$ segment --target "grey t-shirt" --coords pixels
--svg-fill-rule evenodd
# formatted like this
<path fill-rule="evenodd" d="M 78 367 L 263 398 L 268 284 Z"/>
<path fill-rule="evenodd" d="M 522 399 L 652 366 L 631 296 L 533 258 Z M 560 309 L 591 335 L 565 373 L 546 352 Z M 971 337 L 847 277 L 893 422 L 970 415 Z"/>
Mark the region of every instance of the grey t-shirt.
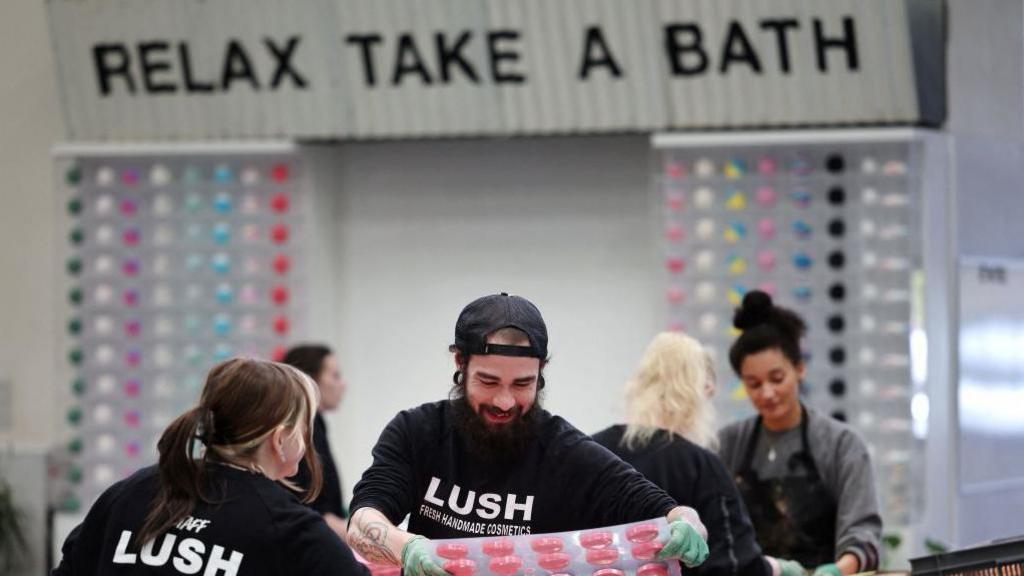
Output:
<path fill-rule="evenodd" d="M 853 553 L 860 560 L 860 572 L 874 570 L 878 567 L 882 524 L 870 458 L 865 442 L 851 427 L 807 408 L 809 450 L 824 484 L 837 501 L 836 540 L 836 559 L 846 553 Z M 790 473 L 787 466 L 790 456 L 799 451 L 802 446 L 800 426 L 783 432 L 772 432 L 762 428 L 752 459 L 751 468 L 763 479 L 777 478 Z M 720 443 L 719 452 L 722 461 L 734 476 L 738 473 L 752 438 L 757 419 L 750 418 L 727 426 L 719 432 Z M 775 458 L 771 461 L 768 456 L 773 450 Z M 806 473 L 800 468 L 796 474 Z"/>

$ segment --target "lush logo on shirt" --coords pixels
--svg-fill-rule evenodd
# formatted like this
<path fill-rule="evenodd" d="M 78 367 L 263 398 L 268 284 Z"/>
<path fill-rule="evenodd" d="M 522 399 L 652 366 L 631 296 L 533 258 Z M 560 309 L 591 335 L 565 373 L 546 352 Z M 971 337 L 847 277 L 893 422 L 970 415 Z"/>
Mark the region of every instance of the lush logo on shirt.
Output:
<path fill-rule="evenodd" d="M 218 545 L 214 545 L 208 549 L 207 544 L 197 538 L 187 537 L 179 540 L 177 534 L 165 533 L 161 542 L 159 536 L 144 544 L 138 554 L 127 552 L 132 538 L 132 531 L 123 530 L 113 556 L 112 563 L 134 565 L 140 562 L 145 565 L 157 567 L 166 565 L 169 561 L 180 574 L 192 575 L 201 573 L 205 576 L 216 576 L 221 573 L 225 576 L 237 576 L 244 555 L 237 551 L 229 551 Z M 211 524 L 209 520 L 190 517 L 176 524 L 177 529 L 198 534 Z M 158 551 L 154 552 L 159 541 Z"/>
<path fill-rule="evenodd" d="M 444 482 L 436 477 L 432 477 L 423 499 L 419 514 L 456 530 L 472 534 L 503 535 L 530 534 L 529 523 L 532 519 L 533 495 L 522 496 L 514 494 L 478 493 L 473 490 L 466 490 L 457 484 Z"/>

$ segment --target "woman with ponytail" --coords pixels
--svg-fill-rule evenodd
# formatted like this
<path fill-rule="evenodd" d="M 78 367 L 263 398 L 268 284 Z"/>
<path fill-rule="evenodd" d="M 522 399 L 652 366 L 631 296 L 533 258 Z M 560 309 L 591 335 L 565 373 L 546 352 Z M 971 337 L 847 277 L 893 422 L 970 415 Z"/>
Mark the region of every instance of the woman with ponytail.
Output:
<path fill-rule="evenodd" d="M 803 320 L 791 310 L 775 305 L 764 291 L 750 291 L 734 314 L 733 325 L 742 332 L 730 349 L 729 359 L 758 415 L 728 426 L 720 432 L 720 456 L 733 475 L 756 530 L 758 542 L 767 554 L 793 559 L 814 570 L 814 576 L 841 576 L 878 569 L 881 523 L 870 458 L 865 442 L 851 427 L 806 407 L 800 400 L 800 387 L 806 371 L 800 341 L 807 329 Z"/>
<path fill-rule="evenodd" d="M 320 467 L 315 451 L 305 449 L 312 444 L 312 425 L 318 402 L 317 385 L 303 373 L 287 365 L 238 357 L 215 366 L 209 374 L 198 404 L 171 423 L 158 441 L 159 462 L 113 485 L 100 496 L 84 520 L 65 540 L 62 560 L 53 575 L 161 574 L 252 575 L 319 574 L 365 576 L 368 572 L 319 515 L 300 503 L 314 499 L 320 488 Z M 312 471 L 310 488 L 303 491 L 287 480 L 297 472 L 301 460 Z"/>

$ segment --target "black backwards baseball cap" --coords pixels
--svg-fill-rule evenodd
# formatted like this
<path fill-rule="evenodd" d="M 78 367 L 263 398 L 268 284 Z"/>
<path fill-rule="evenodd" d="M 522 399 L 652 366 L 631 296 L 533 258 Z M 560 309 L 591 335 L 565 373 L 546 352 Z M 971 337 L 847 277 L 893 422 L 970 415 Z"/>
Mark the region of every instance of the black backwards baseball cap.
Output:
<path fill-rule="evenodd" d="M 468 355 L 497 355 L 521 357 L 530 357 L 546 360 L 548 336 L 545 323 L 538 308 L 534 304 L 522 297 L 503 293 L 478 298 L 466 306 L 459 315 L 455 328 L 455 347 L 461 350 Z M 486 343 L 487 337 L 496 331 L 510 327 L 515 328 L 527 334 L 531 346 L 517 346 Z"/>

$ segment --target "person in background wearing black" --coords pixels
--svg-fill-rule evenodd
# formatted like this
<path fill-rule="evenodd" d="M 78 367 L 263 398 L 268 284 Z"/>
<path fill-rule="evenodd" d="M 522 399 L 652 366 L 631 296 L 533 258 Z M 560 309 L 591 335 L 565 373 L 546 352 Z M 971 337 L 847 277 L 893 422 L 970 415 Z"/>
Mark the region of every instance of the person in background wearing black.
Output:
<path fill-rule="evenodd" d="M 661 489 L 564 420 L 543 410 L 539 391 L 545 384 L 542 371 L 548 359 L 546 326 L 538 309 L 527 299 L 502 293 L 478 298 L 463 309 L 455 326 L 454 361 L 456 370 L 449 400 L 425 404 L 399 413 L 385 428 L 373 450 L 373 462 L 354 489 L 348 542 L 372 563 L 402 565 L 405 576 L 442 576 L 446 574 L 432 558 L 426 538 L 439 538 L 533 534 L 586 529 L 667 516 L 671 535 L 658 557 L 680 559 L 688 566 L 699 565 L 707 556 L 706 532 L 694 510 L 678 505 Z M 408 532 L 395 527 L 408 514 Z"/>
<path fill-rule="evenodd" d="M 316 512 L 301 504 L 287 478 L 295 474 L 301 459 L 313 470 L 313 483 L 305 499 L 314 499 L 320 487 L 319 462 L 314 451 L 305 449 L 311 443 L 312 423 L 318 400 L 317 387 L 308 376 L 287 365 L 238 357 L 216 365 L 208 375 L 199 403 L 170 424 L 158 442 L 159 464 L 142 469 L 107 489 L 90 509 L 83 523 L 74 529 L 63 544 L 63 559 L 51 575 L 201 574 L 235 576 L 282 576 L 286 575 L 369 576 L 368 571 Z"/>
<path fill-rule="evenodd" d="M 752 524 L 730 475 L 715 453 L 709 449 L 717 446 L 714 409 L 710 401 L 716 386 L 713 362 L 704 347 L 696 340 L 683 334 L 668 332 L 656 335 L 646 350 L 635 378 L 626 385 L 627 424 L 612 426 L 594 435 L 594 439 L 633 466 L 650 480 L 667 491 L 677 502 L 694 507 L 707 527 L 710 553 L 706 562 L 688 573 L 703 576 L 803 576 L 804 570 L 797 562 L 763 556 L 756 541 Z"/>
<path fill-rule="evenodd" d="M 720 433 L 720 456 L 734 478 L 750 514 L 761 546 L 769 554 L 789 557 L 813 569 L 815 576 L 839 576 L 878 569 L 882 524 L 868 449 L 863 439 L 849 426 L 804 406 L 800 399 L 800 384 L 806 370 L 799 341 L 806 331 L 805 322 L 791 310 L 774 305 L 767 292 L 748 291 L 732 322 L 742 332 L 730 349 L 729 360 L 759 415 L 724 427 Z"/>
<path fill-rule="evenodd" d="M 322 487 L 318 497 L 310 503 L 311 507 L 322 514 L 329 526 L 342 538 L 346 537 L 348 513 L 342 499 L 340 476 L 330 449 L 327 427 L 322 413 L 335 410 L 340 404 L 346 388 L 346 383 L 342 378 L 337 359 L 330 348 L 322 345 L 299 345 L 288 350 L 282 359 L 282 363 L 296 367 L 315 380 L 320 390 L 320 404 L 314 420 L 314 431 L 313 436 L 314 448 L 321 462 L 323 481 Z M 291 480 L 298 486 L 308 488 L 311 484 L 311 475 L 308 467 L 300 462 L 299 473 Z"/>

